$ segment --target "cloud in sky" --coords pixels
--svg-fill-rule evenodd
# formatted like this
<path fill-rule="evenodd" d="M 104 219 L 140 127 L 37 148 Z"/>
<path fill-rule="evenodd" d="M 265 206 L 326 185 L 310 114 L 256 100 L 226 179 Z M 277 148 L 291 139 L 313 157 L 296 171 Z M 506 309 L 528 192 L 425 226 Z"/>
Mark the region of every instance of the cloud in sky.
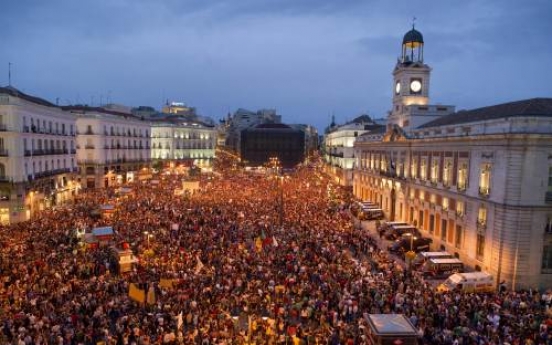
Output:
<path fill-rule="evenodd" d="M 433 67 L 431 91 L 432 103 L 455 104 L 460 108 L 470 108 L 525 98 L 551 96 L 552 88 L 545 72 L 552 57 L 548 34 L 552 29 L 548 14 L 552 12 L 552 3 L 546 0 L 520 2 L 512 0 L 446 2 L 416 0 L 399 2 L 347 0 L 206 0 L 202 1 L 158 0 L 107 0 L 85 1 L 59 0 L 23 0 L 4 3 L 0 16 L 4 29 L 0 31 L 0 67 L 13 62 L 13 84 L 23 91 L 54 101 L 91 104 L 109 100 L 128 105 L 149 105 L 159 108 L 164 100 L 184 101 L 198 108 L 199 113 L 218 119 L 240 107 L 254 109 L 266 107 L 276 108 L 286 123 L 304 122 L 323 128 L 333 112 L 340 123 L 365 111 L 374 117 L 384 117 L 391 104 L 392 88 L 391 72 L 399 54 L 402 37 L 410 27 L 413 15 L 417 17 L 416 26 L 424 35 L 426 62 Z M 7 73 L 0 73 L 0 85 L 7 84 Z"/>

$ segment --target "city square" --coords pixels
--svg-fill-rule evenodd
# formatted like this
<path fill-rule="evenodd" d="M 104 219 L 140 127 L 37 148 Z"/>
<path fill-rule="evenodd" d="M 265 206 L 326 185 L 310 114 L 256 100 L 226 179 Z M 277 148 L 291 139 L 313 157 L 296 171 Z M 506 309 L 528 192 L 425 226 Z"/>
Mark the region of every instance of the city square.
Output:
<path fill-rule="evenodd" d="M 8 1 L 2 9 L 0 93 L 0 345 L 552 345 L 552 90 L 547 71 L 552 54 L 549 42 L 551 4 L 546 1 L 465 0 L 461 2 L 350 0 L 251 0 L 229 1 L 115 0 Z"/>
<path fill-rule="evenodd" d="M 403 262 L 389 256 L 380 244 L 373 221 L 355 222 L 348 211 L 351 200 L 350 192 L 332 183 L 316 164 L 303 166 L 284 177 L 279 171 L 254 174 L 233 168 L 229 160 L 221 159 L 222 173 L 200 178 L 200 189 L 177 195 L 185 176 L 172 169 L 153 175 L 151 180 L 127 184 L 124 194 L 112 188 L 83 193 L 70 205 L 42 213 L 31 221 L 2 229 L 2 341 L 45 344 L 368 344 L 366 314 L 404 314 L 416 329 L 423 344 L 481 343 L 498 344 L 500 340 L 520 344 L 530 337 L 537 344 L 547 339 L 552 318 L 549 311 L 552 294 L 529 290 L 463 294 L 459 291 L 440 293 L 416 271 L 410 272 Z M 77 229 L 90 229 L 113 226 L 114 236 L 98 244 L 77 238 Z M 137 259 L 130 270 L 122 272 L 113 248 L 131 249 Z M 101 205 L 112 203 L 115 210 L 97 215 L 93 212 Z"/>

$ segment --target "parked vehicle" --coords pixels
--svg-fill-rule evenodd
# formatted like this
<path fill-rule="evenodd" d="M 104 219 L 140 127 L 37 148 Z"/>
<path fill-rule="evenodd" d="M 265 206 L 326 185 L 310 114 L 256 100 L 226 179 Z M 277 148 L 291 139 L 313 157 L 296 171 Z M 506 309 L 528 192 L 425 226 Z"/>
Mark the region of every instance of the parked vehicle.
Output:
<path fill-rule="evenodd" d="M 403 255 L 407 252 L 411 250 L 417 253 L 423 251 L 429 251 L 430 245 L 433 241 L 432 239 L 428 238 L 422 238 L 416 237 L 413 239 L 400 239 L 392 243 L 388 248 L 389 252 Z"/>
<path fill-rule="evenodd" d="M 360 201 L 351 204 L 350 209 L 351 213 L 356 217 L 357 217 L 361 218 L 363 209 L 368 209 L 379 208 L 379 206 L 374 204 L 370 202 L 360 202 Z"/>
<path fill-rule="evenodd" d="M 360 217 L 360 219 L 365 220 L 380 220 L 384 218 L 384 213 L 382 209 L 380 208 L 363 208 Z"/>
<path fill-rule="evenodd" d="M 419 267 L 424 264 L 424 263 L 430 259 L 437 258 L 451 258 L 455 257 L 451 254 L 445 251 L 429 252 L 424 251 L 419 253 L 418 253 L 416 257 L 413 259 L 412 263 L 413 267 Z"/>
<path fill-rule="evenodd" d="M 457 258 L 431 258 L 424 263 L 421 267 L 422 274 L 426 277 L 433 278 L 443 278 L 455 273 L 459 273 L 464 271 L 464 265 L 462 261 Z"/>
<path fill-rule="evenodd" d="M 417 228 L 411 225 L 392 225 L 385 231 L 384 236 L 386 239 L 390 240 L 394 240 L 398 239 L 404 234 L 412 234 L 417 237 L 421 237 L 421 234 Z"/>
<path fill-rule="evenodd" d="M 468 273 L 455 273 L 448 277 L 444 282 L 437 286 L 437 291 L 441 292 L 454 291 L 454 290 L 467 293 L 478 292 L 494 292 L 495 290 L 494 281 L 493 276 L 485 272 L 472 272 Z"/>

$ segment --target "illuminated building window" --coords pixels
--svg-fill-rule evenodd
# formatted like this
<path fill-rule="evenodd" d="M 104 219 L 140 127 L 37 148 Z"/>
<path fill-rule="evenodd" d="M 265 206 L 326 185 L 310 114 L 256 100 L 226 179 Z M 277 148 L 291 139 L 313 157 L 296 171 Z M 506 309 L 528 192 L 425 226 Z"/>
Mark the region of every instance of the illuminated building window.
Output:
<path fill-rule="evenodd" d="M 459 162 L 458 171 L 457 189 L 460 191 L 464 191 L 467 189 L 468 183 L 468 166 L 467 162 L 463 161 L 464 162 Z"/>
<path fill-rule="evenodd" d="M 449 208 L 449 199 L 447 197 L 443 197 L 442 202 L 442 207 L 443 211 L 447 211 Z"/>
<path fill-rule="evenodd" d="M 482 165 L 480 170 L 479 187 L 479 194 L 482 196 L 488 196 L 490 193 L 490 188 L 491 168 L 491 164 L 486 163 Z"/>
<path fill-rule="evenodd" d="M 482 205 L 482 206 L 479 207 L 478 214 L 477 222 L 479 227 L 485 228 L 487 223 L 487 211 L 486 207 Z"/>
<path fill-rule="evenodd" d="M 451 185 L 452 177 L 452 159 L 448 158 L 449 159 L 446 158 L 444 162 L 443 171 L 443 186 L 447 187 Z"/>
<path fill-rule="evenodd" d="M 432 183 L 436 184 L 438 180 L 439 170 L 439 157 L 433 157 L 431 163 L 431 174 L 430 178 Z"/>
<path fill-rule="evenodd" d="M 426 158 L 422 158 L 420 164 L 420 179 L 423 180 L 427 180 L 427 160 Z"/>
<path fill-rule="evenodd" d="M 463 201 L 459 200 L 457 200 L 456 205 L 456 210 L 457 216 L 461 216 L 465 215 L 465 205 Z"/>
<path fill-rule="evenodd" d="M 417 178 L 417 168 L 418 160 L 417 158 L 413 158 L 411 164 L 411 174 L 412 178 Z"/>

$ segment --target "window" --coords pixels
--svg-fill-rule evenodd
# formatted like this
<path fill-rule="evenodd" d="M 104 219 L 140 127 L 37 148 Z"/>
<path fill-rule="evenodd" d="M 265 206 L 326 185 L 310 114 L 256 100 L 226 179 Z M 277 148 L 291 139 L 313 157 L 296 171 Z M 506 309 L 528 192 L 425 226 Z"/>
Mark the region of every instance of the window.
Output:
<path fill-rule="evenodd" d="M 447 236 L 447 221 L 446 219 L 442 219 L 441 224 L 441 240 L 445 241 Z"/>
<path fill-rule="evenodd" d="M 424 223 L 423 221 L 424 215 L 422 210 L 419 211 L 418 223 L 419 223 L 418 225 L 420 228 L 423 227 Z"/>
<path fill-rule="evenodd" d="M 445 158 L 443 169 L 443 186 L 447 187 L 451 185 L 452 177 L 452 159 L 448 158 Z"/>
<path fill-rule="evenodd" d="M 401 158 L 398 164 L 397 169 L 397 175 L 401 177 L 405 177 L 404 164 L 404 160 L 405 159 Z"/>
<path fill-rule="evenodd" d="M 439 170 L 439 161 L 440 157 L 434 157 L 432 158 L 431 167 L 431 174 L 430 178 L 432 183 L 436 184 L 438 180 Z"/>
<path fill-rule="evenodd" d="M 541 265 L 541 269 L 544 270 L 548 270 L 552 271 L 552 244 L 548 244 L 543 246 L 543 251 Z"/>
<path fill-rule="evenodd" d="M 417 158 L 413 158 L 411 164 L 411 174 L 412 178 L 417 178 L 417 170 L 418 160 Z"/>
<path fill-rule="evenodd" d="M 434 194 L 430 194 L 430 203 L 431 205 L 435 205 L 436 203 L 436 195 Z"/>
<path fill-rule="evenodd" d="M 434 233 L 435 221 L 435 217 L 432 213 L 429 218 L 429 233 L 432 234 Z"/>
<path fill-rule="evenodd" d="M 468 166 L 467 162 L 460 162 L 458 168 L 458 174 L 457 189 L 460 191 L 464 191 L 467 189 L 468 181 Z"/>
<path fill-rule="evenodd" d="M 487 210 L 485 206 L 483 205 L 479 206 L 477 222 L 478 227 L 480 227 L 485 228 L 487 223 Z"/>
<path fill-rule="evenodd" d="M 482 164 L 480 171 L 479 186 L 479 194 L 482 196 L 488 196 L 490 193 L 490 188 L 491 168 L 491 164 L 485 163 L 487 164 Z"/>
<path fill-rule="evenodd" d="M 463 201 L 459 200 L 457 200 L 456 205 L 456 210 L 457 216 L 464 216 L 465 214 L 465 205 Z"/>
<path fill-rule="evenodd" d="M 427 180 L 427 160 L 426 158 L 422 158 L 421 160 L 420 167 L 420 179 L 423 180 Z"/>
<path fill-rule="evenodd" d="M 410 189 L 409 196 L 410 200 L 413 200 L 415 196 L 415 191 L 414 189 Z"/>
<path fill-rule="evenodd" d="M 552 234 L 552 216 L 548 216 L 546 222 L 544 229 L 545 233 L 550 234 Z"/>
<path fill-rule="evenodd" d="M 447 211 L 449 208 L 449 199 L 447 197 L 443 197 L 442 202 L 442 207 L 443 211 Z"/>
<path fill-rule="evenodd" d="M 475 245 L 476 246 L 476 250 L 475 254 L 478 260 L 482 261 L 484 254 L 485 256 L 485 233 L 482 231 L 477 230 L 477 241 Z"/>
<path fill-rule="evenodd" d="M 552 192 L 552 165 L 550 168 L 549 166 L 548 185 L 548 192 Z"/>

